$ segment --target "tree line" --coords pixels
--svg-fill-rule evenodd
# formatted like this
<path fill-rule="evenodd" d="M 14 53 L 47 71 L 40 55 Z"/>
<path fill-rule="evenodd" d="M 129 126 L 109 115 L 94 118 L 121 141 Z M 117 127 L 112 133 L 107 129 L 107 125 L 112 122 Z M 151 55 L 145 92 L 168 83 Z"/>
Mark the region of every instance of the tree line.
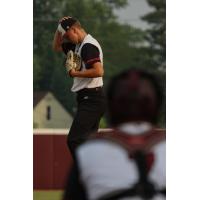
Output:
<path fill-rule="evenodd" d="M 64 54 L 57 53 L 52 50 L 52 40 L 60 18 L 67 15 L 78 18 L 85 30 L 96 38 L 100 43 L 102 47 L 104 55 L 104 65 L 105 75 L 104 79 L 105 87 L 112 76 L 127 68 L 135 67 L 136 68 L 143 68 L 159 75 L 164 94 L 165 96 L 165 79 L 166 57 L 166 0 L 147 0 L 148 4 L 155 9 L 141 18 L 152 26 L 147 30 L 143 30 L 127 24 L 120 24 L 114 14 L 113 10 L 127 6 L 129 1 L 125 0 L 61 0 L 34 0 L 33 9 L 33 40 L 33 87 L 34 91 L 51 91 L 70 113 L 73 115 L 76 107 L 75 100 L 75 96 L 70 90 L 72 84 L 72 80 L 66 73 L 64 62 L 65 58 Z M 164 103 L 160 119 L 161 126 L 165 126 L 165 103 Z"/>

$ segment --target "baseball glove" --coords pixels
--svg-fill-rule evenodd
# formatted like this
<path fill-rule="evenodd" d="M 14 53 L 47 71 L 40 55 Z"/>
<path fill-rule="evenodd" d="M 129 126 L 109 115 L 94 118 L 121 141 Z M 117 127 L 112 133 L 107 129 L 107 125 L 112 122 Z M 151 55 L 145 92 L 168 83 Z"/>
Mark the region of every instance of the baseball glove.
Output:
<path fill-rule="evenodd" d="M 81 66 L 81 57 L 76 53 L 75 53 L 71 50 L 67 53 L 67 57 L 66 61 L 65 66 L 68 72 L 72 69 L 75 69 L 76 71 L 80 70 Z"/>

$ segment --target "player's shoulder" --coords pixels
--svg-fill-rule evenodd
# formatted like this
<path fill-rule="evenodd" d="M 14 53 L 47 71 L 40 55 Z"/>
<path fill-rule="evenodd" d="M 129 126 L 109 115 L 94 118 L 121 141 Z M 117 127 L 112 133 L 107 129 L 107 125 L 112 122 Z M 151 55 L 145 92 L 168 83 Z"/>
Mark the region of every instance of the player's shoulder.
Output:
<path fill-rule="evenodd" d="M 166 149 L 166 141 L 164 140 L 160 142 L 153 147 L 154 150 L 157 151 L 163 150 Z"/>
<path fill-rule="evenodd" d="M 166 141 L 163 141 L 159 143 L 154 146 L 153 149 L 154 154 L 157 158 L 158 160 L 162 160 L 162 163 L 166 158 Z"/>
<path fill-rule="evenodd" d="M 95 45 L 91 43 L 85 43 L 82 48 L 82 51 L 86 51 L 95 50 L 99 51 L 96 45 Z"/>
<path fill-rule="evenodd" d="M 101 48 L 101 46 L 97 39 L 96 39 L 92 36 L 89 34 L 88 34 L 85 39 L 84 42 L 84 44 L 88 43 L 93 44 L 93 45 Z"/>
<path fill-rule="evenodd" d="M 91 57 L 96 57 L 97 54 L 98 56 L 100 52 L 98 48 L 98 47 L 93 44 L 89 43 L 85 43 L 82 48 L 81 53 L 82 58 L 85 60 L 86 60 Z"/>
<path fill-rule="evenodd" d="M 118 155 L 122 153 L 123 154 L 127 154 L 126 150 L 116 143 L 111 142 L 107 140 L 99 139 L 97 140 L 90 140 L 85 143 L 81 145 L 77 148 L 77 153 L 82 156 L 87 156 L 95 153 L 97 155 L 103 154 L 101 155 L 110 154 L 115 154 L 117 153 Z"/>

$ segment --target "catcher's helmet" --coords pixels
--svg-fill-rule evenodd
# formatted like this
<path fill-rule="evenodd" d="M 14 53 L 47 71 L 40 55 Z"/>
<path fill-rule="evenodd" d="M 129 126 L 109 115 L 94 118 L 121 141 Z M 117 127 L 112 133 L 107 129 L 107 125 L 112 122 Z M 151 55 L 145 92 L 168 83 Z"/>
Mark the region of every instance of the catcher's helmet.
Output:
<path fill-rule="evenodd" d="M 121 123 L 132 121 L 139 121 L 156 122 L 156 121 L 162 100 L 162 94 L 157 78 L 152 74 L 145 71 L 140 70 L 130 69 L 120 74 L 113 78 L 108 86 L 107 91 L 108 103 L 108 107 L 110 122 L 113 126 Z"/>

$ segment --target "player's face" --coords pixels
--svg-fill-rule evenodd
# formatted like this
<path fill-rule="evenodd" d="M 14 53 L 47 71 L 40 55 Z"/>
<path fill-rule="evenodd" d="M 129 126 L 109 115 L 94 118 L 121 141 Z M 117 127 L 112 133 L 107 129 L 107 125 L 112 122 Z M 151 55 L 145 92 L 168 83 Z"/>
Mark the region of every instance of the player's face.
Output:
<path fill-rule="evenodd" d="M 79 43 L 78 42 L 78 36 L 76 32 L 75 28 L 71 27 L 68 31 L 67 30 L 64 36 L 65 37 L 71 42 L 75 44 Z"/>

